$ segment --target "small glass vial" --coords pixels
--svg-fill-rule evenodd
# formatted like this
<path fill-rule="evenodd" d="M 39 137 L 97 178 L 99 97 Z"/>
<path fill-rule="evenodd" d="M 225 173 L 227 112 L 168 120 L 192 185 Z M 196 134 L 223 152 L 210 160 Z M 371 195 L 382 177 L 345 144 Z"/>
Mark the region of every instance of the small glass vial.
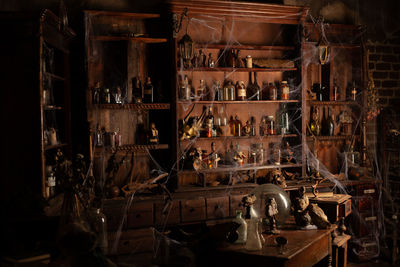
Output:
<path fill-rule="evenodd" d="M 272 83 L 269 83 L 268 88 L 269 96 L 269 100 L 273 100 L 273 101 L 277 100 L 277 90 L 276 86 Z"/>
<path fill-rule="evenodd" d="M 281 84 L 280 88 L 281 90 L 281 99 L 284 100 L 289 100 L 289 95 L 290 89 L 288 83 L 287 85 L 287 81 L 282 81 Z"/>
<path fill-rule="evenodd" d="M 267 116 L 266 125 L 267 125 L 266 129 L 267 127 L 267 134 L 270 135 L 274 135 L 276 134 L 275 127 L 274 117 L 271 115 L 269 116 Z"/>
<path fill-rule="evenodd" d="M 252 68 L 253 66 L 252 59 L 251 55 L 247 55 L 246 58 L 246 68 Z"/>
<path fill-rule="evenodd" d="M 246 87 L 244 83 L 244 81 L 239 81 L 236 86 L 236 100 L 238 100 L 242 101 L 246 100 Z"/>

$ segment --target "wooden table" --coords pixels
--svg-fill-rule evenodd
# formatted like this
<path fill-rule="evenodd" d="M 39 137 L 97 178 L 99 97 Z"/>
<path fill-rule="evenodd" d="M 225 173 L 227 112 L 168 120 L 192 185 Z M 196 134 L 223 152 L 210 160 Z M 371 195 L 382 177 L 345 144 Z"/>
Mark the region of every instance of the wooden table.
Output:
<path fill-rule="evenodd" d="M 247 251 L 243 245 L 230 244 L 218 249 L 217 253 L 218 263 L 214 266 L 283 266 L 308 267 L 318 263 L 326 257 L 327 265 L 330 265 L 332 260 L 332 241 L 331 234 L 335 227 L 324 230 L 296 230 L 295 226 L 291 224 L 282 230 L 279 235 L 264 235 L 265 242 L 261 251 Z M 275 240 L 276 236 L 284 236 L 289 241 L 281 254 Z"/>

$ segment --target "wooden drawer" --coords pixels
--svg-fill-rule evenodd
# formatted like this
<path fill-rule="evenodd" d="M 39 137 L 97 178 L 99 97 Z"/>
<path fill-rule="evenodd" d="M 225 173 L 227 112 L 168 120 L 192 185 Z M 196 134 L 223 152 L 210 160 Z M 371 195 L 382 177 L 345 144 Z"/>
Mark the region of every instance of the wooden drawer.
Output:
<path fill-rule="evenodd" d="M 347 200 L 339 206 L 339 217 L 346 217 L 351 214 L 352 210 L 352 203 L 351 199 L 349 199 Z"/>
<path fill-rule="evenodd" d="M 236 210 L 241 210 L 244 217 L 245 211 L 245 210 L 243 206 L 242 205 L 242 200 L 246 195 L 244 194 L 242 195 L 230 195 L 230 212 L 229 212 L 231 217 L 234 216 L 236 216 Z"/>
<path fill-rule="evenodd" d="M 131 228 L 136 228 L 148 226 L 152 226 L 154 224 L 153 209 L 153 202 L 134 202 L 130 208 L 128 210 L 127 221 L 127 225 L 128 229 Z"/>
<path fill-rule="evenodd" d="M 106 207 L 108 208 L 104 208 L 103 213 L 106 217 L 107 221 L 107 227 L 108 231 L 118 231 L 120 226 L 122 228 L 119 230 L 126 230 L 126 220 L 123 220 L 125 211 L 124 207 Z"/>
<path fill-rule="evenodd" d="M 378 192 L 377 187 L 373 184 L 369 184 L 365 185 L 361 185 L 357 187 L 357 196 L 367 196 L 378 199 Z"/>
<path fill-rule="evenodd" d="M 181 210 L 181 214 L 182 222 L 188 222 L 204 220 L 206 219 L 206 215 L 205 200 L 204 198 L 198 198 L 200 199 L 182 200 L 181 203 L 182 208 Z"/>
<path fill-rule="evenodd" d="M 362 212 L 371 211 L 371 210 L 376 208 L 377 206 L 377 201 L 374 196 L 363 195 L 365 196 L 358 197 L 354 197 L 354 201 L 355 207 L 358 211 L 358 212 Z"/>
<path fill-rule="evenodd" d="M 219 219 L 229 217 L 229 199 L 228 195 L 223 197 L 208 198 L 206 199 L 207 213 L 207 219 Z"/>
<path fill-rule="evenodd" d="M 144 229 L 130 230 L 122 232 L 118 232 L 110 233 L 108 237 L 109 243 L 108 254 L 110 255 L 133 254 L 147 252 L 152 252 L 154 249 L 154 237 L 152 228 L 146 228 Z"/>
<path fill-rule="evenodd" d="M 181 222 L 180 215 L 180 201 L 172 201 L 169 207 L 168 205 L 164 211 L 165 206 L 165 202 L 157 202 L 155 205 L 155 224 L 158 226 L 169 225 L 178 224 Z"/>

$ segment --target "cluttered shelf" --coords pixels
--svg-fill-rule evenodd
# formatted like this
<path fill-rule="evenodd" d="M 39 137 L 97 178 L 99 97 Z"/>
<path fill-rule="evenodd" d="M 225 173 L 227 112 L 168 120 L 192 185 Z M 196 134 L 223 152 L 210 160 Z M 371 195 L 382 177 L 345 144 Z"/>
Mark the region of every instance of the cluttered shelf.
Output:
<path fill-rule="evenodd" d="M 282 135 L 278 134 L 277 135 L 273 135 L 257 136 L 228 136 L 208 137 L 199 137 L 188 140 L 189 139 L 181 140 L 181 142 L 190 142 L 208 140 L 213 141 L 217 140 L 232 139 L 262 139 L 285 138 L 297 137 L 299 135 L 295 134 L 286 134 Z"/>
<path fill-rule="evenodd" d="M 313 141 L 314 138 L 319 141 L 327 141 L 342 140 L 346 140 L 357 139 L 361 136 L 357 135 L 337 135 L 335 136 L 307 136 L 307 140 L 309 141 Z"/>
<path fill-rule="evenodd" d="M 302 167 L 302 165 L 300 164 L 270 164 L 268 165 L 263 165 L 259 166 L 255 165 L 237 166 L 227 165 L 220 165 L 220 167 L 211 169 L 188 170 L 182 170 L 181 173 L 224 173 L 222 172 L 229 173 L 241 171 L 254 171 L 268 169 L 290 168 Z"/>
<path fill-rule="evenodd" d="M 132 103 L 128 104 L 97 104 L 93 106 L 102 109 L 123 109 L 142 110 L 166 110 L 170 108 L 170 104 L 168 103 Z"/>
<path fill-rule="evenodd" d="M 278 72 L 295 71 L 298 69 L 296 68 L 244 68 L 224 67 L 203 67 L 186 69 L 177 67 L 177 72 L 183 71 L 184 72 L 208 72 L 206 71 L 215 72 Z"/>
<path fill-rule="evenodd" d="M 189 101 L 190 100 L 184 101 L 181 100 L 176 102 L 181 105 L 198 104 L 264 104 L 283 103 L 297 103 L 300 101 L 298 100 L 292 99 L 290 100 L 246 100 L 240 101 L 242 100 L 232 101 L 195 101 L 197 100 Z"/>
<path fill-rule="evenodd" d="M 360 104 L 356 101 L 340 101 L 342 100 L 336 101 L 320 101 L 310 100 L 310 104 L 313 105 L 346 105 L 352 105 L 356 106 Z"/>
<path fill-rule="evenodd" d="M 226 48 L 245 50 L 261 50 L 282 51 L 288 51 L 293 50 L 296 48 L 293 46 L 273 45 L 261 45 L 243 44 L 237 45 L 233 44 L 217 43 L 196 43 L 195 48 L 217 49 L 228 49 Z"/>
<path fill-rule="evenodd" d="M 168 149 L 170 145 L 166 144 L 154 144 L 144 145 L 132 144 L 128 144 L 126 145 L 122 145 L 115 148 L 107 147 L 100 147 L 96 148 L 96 153 L 107 152 L 113 153 L 116 152 L 145 152 L 149 150 L 161 150 Z"/>

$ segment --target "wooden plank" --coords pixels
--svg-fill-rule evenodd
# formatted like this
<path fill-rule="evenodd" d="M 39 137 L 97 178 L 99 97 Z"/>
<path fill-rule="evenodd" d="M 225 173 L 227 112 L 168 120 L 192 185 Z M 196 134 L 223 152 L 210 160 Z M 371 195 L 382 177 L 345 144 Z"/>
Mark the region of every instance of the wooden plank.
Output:
<path fill-rule="evenodd" d="M 270 45 L 257 45 L 245 44 L 237 45 L 233 44 L 209 43 L 195 43 L 195 48 L 219 49 L 226 49 L 228 48 L 246 50 L 268 50 L 287 51 L 293 50 L 296 48 L 294 46 L 290 46 Z"/>
<path fill-rule="evenodd" d="M 147 13 L 140 13 L 120 12 L 110 11 L 90 10 L 84 10 L 84 13 L 93 16 L 107 16 L 120 17 L 124 17 L 134 19 L 144 19 L 159 18 L 160 16 L 160 14 Z"/>
<path fill-rule="evenodd" d="M 183 69 L 179 68 L 176 70 L 179 72 L 204 72 L 202 71 L 211 72 L 280 72 L 291 71 L 295 71 L 298 69 L 296 68 L 242 68 L 222 67 L 216 67 L 212 68 L 206 67 L 202 67 L 204 68 Z"/>
<path fill-rule="evenodd" d="M 163 43 L 167 42 L 167 39 L 165 38 L 157 38 L 143 37 L 139 37 L 119 36 L 112 36 L 100 35 L 94 36 L 95 35 L 91 36 L 90 37 L 91 40 L 100 41 L 124 41 L 124 40 L 133 42 L 144 43 Z"/>

